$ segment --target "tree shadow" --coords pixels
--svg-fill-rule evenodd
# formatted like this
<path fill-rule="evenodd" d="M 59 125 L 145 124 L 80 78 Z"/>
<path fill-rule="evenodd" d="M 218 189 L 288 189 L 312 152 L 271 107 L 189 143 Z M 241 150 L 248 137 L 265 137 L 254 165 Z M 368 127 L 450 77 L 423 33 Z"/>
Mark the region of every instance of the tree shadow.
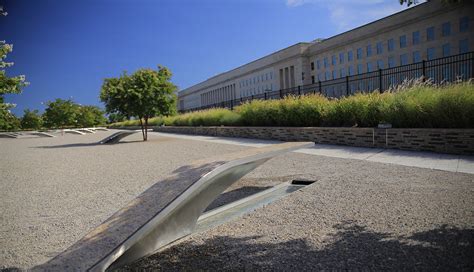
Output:
<path fill-rule="evenodd" d="M 460 270 L 472 271 L 474 267 L 474 228 L 463 229 L 446 225 L 430 230 L 416 233 L 408 237 L 370 231 L 365 227 L 349 222 L 344 223 L 334 226 L 337 231 L 327 241 L 326 245 L 314 246 L 308 239 L 295 239 L 282 242 L 262 242 L 263 237 L 259 236 L 237 237 L 219 236 L 205 240 L 203 244 L 190 241 L 184 242 L 159 253 L 140 260 L 119 270 L 124 271 L 161 270 L 167 271 L 198 270 L 269 270 L 289 271 L 328 270 L 411 270 L 444 271 Z"/>

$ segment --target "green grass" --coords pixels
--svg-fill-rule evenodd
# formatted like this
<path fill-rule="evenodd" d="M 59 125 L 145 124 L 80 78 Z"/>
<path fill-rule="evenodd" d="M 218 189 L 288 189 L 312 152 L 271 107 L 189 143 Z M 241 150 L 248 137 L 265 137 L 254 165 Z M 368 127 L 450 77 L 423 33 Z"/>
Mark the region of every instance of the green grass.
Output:
<path fill-rule="evenodd" d="M 381 94 L 377 92 L 369 94 L 359 93 L 355 95 L 338 99 L 329 99 L 320 95 L 288 96 L 280 100 L 257 100 L 246 103 L 238 107 L 233 111 L 226 109 L 212 109 L 187 113 L 168 117 L 157 117 L 150 120 L 150 125 L 185 126 L 241 126 L 315 126 L 374 127 L 381 123 L 391 123 L 393 127 L 406 128 L 474 128 L 474 84 L 468 83 L 460 83 L 442 86 L 435 86 L 428 84 L 414 84 Z M 123 126 L 140 125 L 137 120 L 113 124 L 117 126 Z"/>

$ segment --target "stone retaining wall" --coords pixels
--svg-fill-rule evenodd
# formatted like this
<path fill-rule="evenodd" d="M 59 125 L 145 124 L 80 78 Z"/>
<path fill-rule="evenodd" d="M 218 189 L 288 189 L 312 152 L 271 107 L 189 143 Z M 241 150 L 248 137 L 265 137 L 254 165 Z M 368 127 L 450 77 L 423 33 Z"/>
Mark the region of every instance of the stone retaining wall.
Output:
<path fill-rule="evenodd" d="M 260 139 L 288 141 L 312 141 L 316 143 L 327 144 L 332 144 L 365 147 L 373 147 L 423 151 L 430 151 L 442 153 L 457 154 L 465 154 L 474 155 L 474 129 L 389 129 L 367 128 L 341 128 L 319 127 L 223 127 L 154 127 L 154 131 L 173 133 L 227 137 L 236 137 Z"/>

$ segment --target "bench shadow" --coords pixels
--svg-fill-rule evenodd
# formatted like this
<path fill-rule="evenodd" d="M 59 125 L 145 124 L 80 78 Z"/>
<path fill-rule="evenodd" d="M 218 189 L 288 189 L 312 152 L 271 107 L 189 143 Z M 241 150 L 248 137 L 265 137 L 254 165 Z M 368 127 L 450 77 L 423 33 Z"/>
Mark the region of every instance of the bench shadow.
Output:
<path fill-rule="evenodd" d="M 206 208 L 204 212 L 211 210 L 230 203 L 241 199 L 260 192 L 270 188 L 273 186 L 265 186 L 261 187 L 257 186 L 245 186 L 228 192 L 223 193 L 218 197 Z"/>
<path fill-rule="evenodd" d="M 125 144 L 141 142 L 144 142 L 141 140 L 134 140 L 130 141 L 124 141 L 112 144 L 102 144 L 98 142 L 90 143 L 77 143 L 60 145 L 46 146 L 40 146 L 30 147 L 33 148 L 54 149 L 59 148 L 70 148 L 81 147 L 100 146 L 109 146 Z"/>
<path fill-rule="evenodd" d="M 226 271 L 247 270 L 253 271 L 270 270 L 288 271 L 349 270 L 398 270 L 453 271 L 453 270 L 472 271 L 474 267 L 474 229 L 470 228 L 464 229 L 445 225 L 426 231 L 419 232 L 409 236 L 395 236 L 390 234 L 368 230 L 366 227 L 349 222 L 345 222 L 334 226 L 336 232 L 327 238 L 327 243 L 322 243 L 323 247 L 314 247 L 311 242 L 304 238 L 281 241 L 268 242 L 268 236 L 263 243 L 263 236 L 232 237 L 228 236 L 218 236 L 199 242 L 186 241 L 164 251 L 140 260 L 128 266 L 122 268 L 118 271 L 181 271 L 222 270 Z"/>

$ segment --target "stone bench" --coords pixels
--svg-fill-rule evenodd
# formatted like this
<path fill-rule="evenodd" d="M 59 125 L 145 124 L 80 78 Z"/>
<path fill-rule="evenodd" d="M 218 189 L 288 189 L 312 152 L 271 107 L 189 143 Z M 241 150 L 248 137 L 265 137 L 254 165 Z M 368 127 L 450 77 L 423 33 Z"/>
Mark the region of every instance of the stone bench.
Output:
<path fill-rule="evenodd" d="M 180 168 L 175 171 L 173 175 L 156 183 L 80 240 L 60 254 L 44 264 L 33 268 L 32 271 L 102 271 L 119 267 L 151 254 L 170 243 L 193 232 L 197 220 L 208 205 L 232 184 L 257 167 L 275 156 L 302 148 L 313 146 L 315 143 L 289 142 L 219 156 L 215 158 L 198 161 Z"/>

